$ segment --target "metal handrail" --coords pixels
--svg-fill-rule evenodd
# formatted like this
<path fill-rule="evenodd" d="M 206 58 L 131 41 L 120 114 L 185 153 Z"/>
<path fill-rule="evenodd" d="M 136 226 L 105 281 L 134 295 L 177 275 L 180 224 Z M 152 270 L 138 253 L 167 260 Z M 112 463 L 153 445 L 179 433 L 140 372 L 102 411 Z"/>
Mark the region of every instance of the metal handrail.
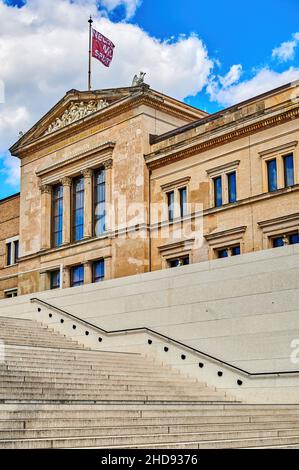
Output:
<path fill-rule="evenodd" d="M 177 340 L 169 337 L 148 327 L 142 327 L 125 329 L 115 330 L 107 330 L 91 323 L 68 312 L 43 300 L 36 298 L 31 298 L 29 301 L 38 303 L 56 311 L 63 315 L 65 315 L 91 328 L 101 332 L 108 336 L 110 335 L 119 334 L 133 333 L 146 332 L 166 340 L 174 344 L 212 360 L 244 374 L 251 377 L 269 376 L 292 375 L 299 374 L 299 370 L 293 371 L 262 372 L 254 373 L 245 370 L 202 351 L 192 347 Z"/>

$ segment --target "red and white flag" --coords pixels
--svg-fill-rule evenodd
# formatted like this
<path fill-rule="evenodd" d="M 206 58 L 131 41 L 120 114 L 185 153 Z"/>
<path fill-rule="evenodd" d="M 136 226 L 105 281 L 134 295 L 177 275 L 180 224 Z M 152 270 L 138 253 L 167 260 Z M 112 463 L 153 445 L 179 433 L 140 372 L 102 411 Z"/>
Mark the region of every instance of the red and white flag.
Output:
<path fill-rule="evenodd" d="M 100 33 L 93 29 L 92 30 L 92 57 L 98 59 L 101 63 L 107 67 L 109 67 L 111 62 L 113 58 L 113 54 L 115 45 L 107 38 Z"/>

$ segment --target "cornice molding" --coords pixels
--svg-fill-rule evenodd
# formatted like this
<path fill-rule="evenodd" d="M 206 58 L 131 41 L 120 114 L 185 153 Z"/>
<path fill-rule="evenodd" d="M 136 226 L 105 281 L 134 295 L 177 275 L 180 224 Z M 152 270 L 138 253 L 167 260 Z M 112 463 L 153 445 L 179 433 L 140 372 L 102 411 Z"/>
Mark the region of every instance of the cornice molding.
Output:
<path fill-rule="evenodd" d="M 244 137 L 253 133 L 259 132 L 297 118 L 299 117 L 299 107 L 297 107 L 284 112 L 268 117 L 260 121 L 242 127 L 199 143 L 194 143 L 186 148 L 179 150 L 173 149 L 173 152 L 167 149 L 171 154 L 158 156 L 160 155 L 154 153 L 145 156 L 146 165 L 151 169 L 158 168 L 175 162 L 205 151 Z"/>
<path fill-rule="evenodd" d="M 262 157 L 263 157 L 276 153 L 280 153 L 285 151 L 289 149 L 290 150 L 292 150 L 298 145 L 298 141 L 297 140 L 288 143 L 271 148 L 263 151 L 259 152 L 259 156 Z"/>
<path fill-rule="evenodd" d="M 165 192 L 188 184 L 191 178 L 192 177 L 188 176 L 176 180 L 169 183 L 164 184 L 160 186 L 162 191 L 164 191 Z"/>
<path fill-rule="evenodd" d="M 258 226 L 262 229 L 266 229 L 274 226 L 278 224 L 288 223 L 292 223 L 297 224 L 299 229 L 299 211 L 298 213 L 294 213 L 289 215 L 279 217 L 258 222 Z"/>
<path fill-rule="evenodd" d="M 238 236 L 238 235 L 242 236 L 242 234 L 246 231 L 247 227 L 248 226 L 239 226 L 241 227 L 236 227 L 234 228 L 221 231 L 208 234 L 204 235 L 204 238 L 208 241 L 217 241 L 222 238 L 228 236 Z"/>
<path fill-rule="evenodd" d="M 79 132 L 85 131 L 99 124 L 142 105 L 147 105 L 164 112 L 177 118 L 190 119 L 190 122 L 195 119 L 194 113 L 185 109 L 181 109 L 175 106 L 158 96 L 152 95 L 148 91 L 143 91 L 131 96 L 112 103 L 108 106 L 56 131 L 46 135 L 42 135 L 31 141 L 29 140 L 18 148 L 17 143 L 11 148 L 12 154 L 21 158 L 25 157 L 33 152 L 39 151 L 65 139 L 71 137 Z"/>
<path fill-rule="evenodd" d="M 186 250 L 191 249 L 194 243 L 195 239 L 196 238 L 192 238 L 190 239 L 180 240 L 180 241 L 168 243 L 168 244 L 158 246 L 159 251 L 162 255 L 166 255 L 169 252 L 173 250 Z"/>
<path fill-rule="evenodd" d="M 209 176 L 215 176 L 216 174 L 232 170 L 236 169 L 239 165 L 240 164 L 240 160 L 237 160 L 209 169 L 206 171 Z"/>

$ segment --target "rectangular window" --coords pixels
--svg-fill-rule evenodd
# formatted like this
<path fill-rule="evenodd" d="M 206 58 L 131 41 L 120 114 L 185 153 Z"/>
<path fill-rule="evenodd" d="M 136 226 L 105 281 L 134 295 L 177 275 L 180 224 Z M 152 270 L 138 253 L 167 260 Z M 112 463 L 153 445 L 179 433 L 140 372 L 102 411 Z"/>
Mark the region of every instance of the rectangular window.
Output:
<path fill-rule="evenodd" d="M 218 207 L 222 205 L 222 179 L 220 175 L 219 177 L 215 178 L 214 179 L 214 201 L 215 207 Z"/>
<path fill-rule="evenodd" d="M 19 252 L 19 240 L 14 240 L 7 243 L 6 244 L 6 266 L 10 266 L 15 264 L 18 262 Z"/>
<path fill-rule="evenodd" d="M 181 217 L 184 217 L 186 214 L 187 216 L 187 188 L 185 187 L 179 189 L 180 201 L 180 213 Z"/>
<path fill-rule="evenodd" d="M 217 249 L 218 258 L 225 258 L 229 256 L 228 253 L 228 249 L 219 249 L 218 251 Z"/>
<path fill-rule="evenodd" d="M 294 163 L 293 154 L 289 154 L 289 155 L 283 157 L 284 167 L 284 181 L 285 187 L 293 186 L 294 184 Z"/>
<path fill-rule="evenodd" d="M 189 265 L 189 256 L 183 256 L 185 257 L 181 257 L 174 259 L 173 259 L 169 261 L 169 266 L 172 267 L 176 267 L 180 266 Z"/>
<path fill-rule="evenodd" d="M 293 234 L 292 233 L 289 237 L 289 242 L 291 245 L 294 244 L 298 244 L 299 242 L 299 234 L 297 233 Z"/>
<path fill-rule="evenodd" d="M 6 262 L 7 266 L 9 266 L 13 264 L 12 259 L 12 243 L 7 243 L 6 246 Z"/>
<path fill-rule="evenodd" d="M 282 236 L 280 237 L 276 237 L 272 239 L 273 247 L 276 248 L 276 247 L 280 247 L 284 246 L 284 237 Z"/>
<path fill-rule="evenodd" d="M 71 268 L 71 287 L 73 287 L 80 286 L 84 284 L 84 267 L 83 265 L 79 265 Z"/>
<path fill-rule="evenodd" d="M 93 263 L 93 282 L 95 283 L 100 282 L 104 280 L 104 260 L 102 259 L 103 260 L 99 260 Z"/>
<path fill-rule="evenodd" d="M 52 243 L 53 247 L 58 247 L 62 245 L 62 241 L 63 219 L 63 185 L 58 185 L 53 187 L 52 196 Z"/>
<path fill-rule="evenodd" d="M 268 185 L 268 191 L 271 192 L 276 191 L 277 189 L 277 164 L 276 159 L 272 159 L 272 160 L 267 161 L 267 165 Z"/>
<path fill-rule="evenodd" d="M 233 203 L 236 202 L 237 198 L 236 178 L 236 172 L 232 172 L 227 175 L 228 185 L 228 199 L 229 203 Z"/>
<path fill-rule="evenodd" d="M 173 221 L 174 217 L 174 191 L 170 191 L 172 192 L 167 193 L 168 205 L 168 217 L 169 221 Z"/>
<path fill-rule="evenodd" d="M 84 177 L 78 177 L 73 182 L 73 240 L 76 241 L 83 239 L 84 231 Z"/>
<path fill-rule="evenodd" d="M 96 172 L 94 176 L 94 232 L 95 236 L 99 236 L 105 232 L 105 170 L 103 169 Z"/>
<path fill-rule="evenodd" d="M 55 270 L 57 271 L 52 271 L 50 274 L 50 289 L 56 289 L 60 288 L 60 270 Z"/>
<path fill-rule="evenodd" d="M 235 256 L 240 255 L 241 251 L 240 250 L 240 245 L 237 245 L 231 248 L 231 256 Z"/>
<path fill-rule="evenodd" d="M 5 298 L 13 298 L 17 296 L 18 294 L 18 290 L 16 289 L 12 289 L 5 292 Z"/>

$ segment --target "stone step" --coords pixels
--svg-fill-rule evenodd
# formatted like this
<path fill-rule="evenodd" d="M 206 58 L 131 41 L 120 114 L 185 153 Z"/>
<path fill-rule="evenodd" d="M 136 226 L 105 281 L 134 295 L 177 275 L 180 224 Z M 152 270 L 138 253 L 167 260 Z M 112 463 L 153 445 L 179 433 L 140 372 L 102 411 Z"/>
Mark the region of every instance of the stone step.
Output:
<path fill-rule="evenodd" d="M 82 363 L 75 361 L 72 363 L 64 363 L 58 364 L 57 361 L 48 361 L 39 360 L 35 361 L 6 361 L 2 364 L 0 364 L 0 369 L 7 368 L 20 370 L 20 368 L 32 369 L 73 370 L 91 370 L 98 371 L 105 370 L 110 371 L 118 370 L 121 366 L 121 370 L 126 371 L 134 370 L 137 371 L 155 372 L 160 370 L 161 372 L 170 371 L 175 375 L 179 375 L 179 372 L 168 367 L 163 367 L 159 365 L 150 363 L 148 364 L 145 362 L 142 366 L 142 363 L 120 364 L 112 362 L 110 363 L 105 362 L 101 363 L 96 363 L 92 362 L 86 363 Z"/>
<path fill-rule="evenodd" d="M 180 374 L 175 370 L 172 374 L 172 370 L 163 371 L 163 369 L 159 368 L 151 370 L 146 368 L 139 370 L 135 368 L 124 368 L 120 371 L 116 368 L 111 368 L 103 366 L 103 368 L 78 368 L 74 367 L 73 370 L 69 368 L 58 365 L 55 367 L 34 367 L 34 365 L 30 366 L 12 366 L 4 364 L 0 364 L 0 376 L 5 374 L 5 371 L 16 372 L 18 371 L 24 374 L 37 373 L 39 372 L 44 374 L 49 373 L 55 374 L 56 373 L 65 373 L 81 375 L 89 376 L 90 375 L 94 376 L 96 375 L 121 376 L 125 376 L 129 375 L 133 376 L 168 377 L 172 377 Z M 2 371 L 4 374 L 1 374 Z"/>
<path fill-rule="evenodd" d="M 6 439 L 0 440 L 0 449 L 11 448 L 64 448 L 87 447 L 109 448 L 118 447 L 124 447 L 128 448 L 145 445 L 150 448 L 154 445 L 163 444 L 163 448 L 168 448 L 168 444 L 194 443 L 203 448 L 210 448 L 223 447 L 222 443 L 227 447 L 243 447 L 245 443 L 254 446 L 265 444 L 267 445 L 298 444 L 299 440 L 299 434 L 297 429 L 285 429 L 283 430 L 247 431 L 236 431 L 193 433 L 169 433 L 165 435 L 161 434 L 150 434 L 127 436 L 118 435 L 86 437 L 56 438 L 49 439 L 45 438 L 35 439 L 14 439 L 10 440 Z"/>
<path fill-rule="evenodd" d="M 145 357 L 138 353 L 128 352 L 123 352 L 103 350 L 95 350 L 86 348 L 82 349 L 78 349 L 75 347 L 73 350 L 69 348 L 65 349 L 61 348 L 48 348 L 36 346 L 16 345 L 12 345 L 6 344 L 6 352 L 11 353 L 32 354 L 39 355 L 41 351 L 45 355 L 49 354 L 53 354 L 57 357 L 78 355 L 84 357 L 104 357 L 106 356 L 118 358 L 128 358 L 132 357 L 142 359 Z M 156 362 L 149 357 L 145 359 L 152 362 Z"/>
<path fill-rule="evenodd" d="M 249 428 L 260 429 L 266 429 L 291 428 L 299 426 L 299 419 L 289 418 L 279 416 L 275 418 L 261 415 L 260 420 L 254 419 L 250 416 L 235 416 L 209 417 L 202 418 L 190 416 L 191 417 L 166 417 L 146 418 L 122 417 L 118 416 L 109 418 L 105 417 L 101 418 L 78 418 L 74 419 L 70 417 L 68 419 L 62 418 L 41 418 L 37 416 L 36 418 L 12 419 L 4 419 L 0 420 L 0 429 L 5 430 L 18 429 L 18 430 L 58 428 L 79 428 L 112 427 L 157 426 L 168 426 L 173 428 L 177 426 L 181 427 L 194 426 L 194 425 L 203 430 L 212 430 L 225 429 L 225 427 L 236 429 L 245 429 Z"/>
<path fill-rule="evenodd" d="M 298 448 L 299 436 L 290 436 L 292 437 L 269 438 L 256 438 L 224 440 L 207 441 L 201 442 L 196 441 L 170 442 L 159 444 L 149 442 L 145 445 L 123 446 L 110 446 L 109 449 L 128 449 L 132 448 L 137 449 L 181 449 L 179 450 L 188 449 L 246 449 L 244 448 L 252 449 L 259 448 L 257 449 L 285 448 L 283 449 L 292 448 Z M 102 448 L 100 447 L 95 447 L 89 446 L 92 448 Z"/>
<path fill-rule="evenodd" d="M 84 349 L 83 345 L 79 345 L 74 344 L 74 342 L 65 341 L 43 340 L 36 341 L 38 340 L 31 341 L 24 339 L 16 340 L 18 339 L 7 340 L 4 338 L 0 338 L 3 342 L 6 347 L 7 344 L 14 345 L 25 345 L 45 347 L 50 347 L 60 349 L 58 348 L 69 349 L 74 349 L 75 347 Z"/>
<path fill-rule="evenodd" d="M 29 360 L 54 361 L 60 360 L 66 363 L 76 361 L 84 363 L 92 362 L 95 363 L 108 362 L 106 363 L 114 362 L 119 364 L 126 363 L 131 363 L 142 364 L 146 363 L 153 364 L 163 364 L 152 359 L 137 355 L 118 355 L 111 353 L 101 354 L 100 352 L 93 355 L 84 353 L 83 355 L 79 349 L 77 352 L 71 353 L 61 351 L 56 353 L 52 353 L 47 351 L 42 351 L 43 355 L 41 358 L 41 351 L 31 351 L 24 350 L 12 352 L 6 347 L 5 354 L 5 360 L 8 361 L 30 361 Z"/>
<path fill-rule="evenodd" d="M 41 387 L 43 383 L 50 384 L 55 384 L 67 387 L 70 384 L 83 384 L 105 385 L 109 383 L 111 385 L 124 385 L 124 379 L 114 379 L 104 375 L 88 378 L 88 383 L 80 374 L 76 378 L 72 377 L 58 377 L 54 376 L 48 377 L 44 377 L 20 374 L 18 375 L 5 375 L 0 383 L 3 385 L 26 384 L 37 384 Z M 186 380 L 180 377 L 176 379 L 154 378 L 141 377 L 137 376 L 132 378 L 126 377 L 125 384 L 129 386 L 133 385 L 140 386 L 146 386 L 151 387 L 160 386 L 169 388 L 178 386 L 179 387 L 186 387 Z M 193 389 L 203 388 L 207 388 L 206 384 L 201 382 L 192 382 L 187 385 Z"/>
<path fill-rule="evenodd" d="M 186 378 L 182 378 L 182 376 L 158 372 L 150 374 L 143 373 L 143 374 L 131 370 L 129 374 L 125 371 L 119 372 L 120 371 L 102 373 L 98 371 L 96 373 L 91 371 L 88 373 L 84 372 L 80 373 L 76 373 L 62 370 L 48 370 L 44 372 L 41 370 L 26 370 L 21 367 L 19 371 L 14 369 L 5 371 L 0 369 L 0 379 L 10 377 L 26 377 L 46 378 L 50 380 L 57 378 L 62 378 L 67 380 L 70 378 L 87 380 L 98 379 L 114 379 L 123 381 L 124 377 L 128 380 L 135 380 L 133 379 L 151 381 L 172 379 L 176 378 L 186 384 Z M 195 379 L 189 383 L 196 383 Z"/>
<path fill-rule="evenodd" d="M 124 384 L 114 385 L 109 383 L 97 385 L 83 384 L 76 385 L 60 386 L 52 383 L 50 384 L 40 384 L 26 385 L 25 381 L 22 385 L 17 385 L 13 387 L 10 385 L 6 386 L 1 383 L 0 386 L 0 393 L 9 396 L 10 393 L 40 393 L 40 391 L 48 393 L 54 392 L 65 393 L 87 393 L 91 394 L 106 391 L 111 391 L 112 393 L 115 391 L 126 391 L 140 393 L 163 393 L 161 394 L 169 393 L 169 388 L 166 386 L 162 387 L 158 385 L 153 385 L 149 387 L 142 385 L 137 386 Z M 225 393 L 214 391 L 208 388 L 189 388 L 181 386 L 173 386 L 171 390 L 171 394 L 185 394 L 189 396 L 200 396 L 209 394 L 218 397 L 226 396 Z"/>
<path fill-rule="evenodd" d="M 147 425 L 141 424 L 137 426 L 121 426 L 115 421 L 113 426 L 104 426 L 100 424 L 98 426 L 78 427 L 64 426 L 62 427 L 56 426 L 52 428 L 18 429 L 0 429 L 0 439 L 9 439 L 56 438 L 102 436 L 106 437 L 111 435 L 128 436 L 133 436 L 155 434 L 163 435 L 172 434 L 179 434 L 183 435 L 187 433 L 222 433 L 226 431 L 234 433 L 238 431 L 242 432 L 255 431 L 275 431 L 287 431 L 291 434 L 299 435 L 299 423 L 271 423 L 265 424 L 247 423 L 247 425 L 234 423 L 235 424 L 193 425 L 188 424 L 172 425 L 165 424 L 163 425 Z"/>
<path fill-rule="evenodd" d="M 104 383 L 93 384 L 85 383 L 70 384 L 65 383 L 45 382 L 33 383 L 35 382 L 24 382 L 11 384 L 10 382 L 0 382 L 0 391 L 10 393 L 8 392 L 16 390 L 25 391 L 32 391 L 42 389 L 43 391 L 48 390 L 69 390 L 76 391 L 87 390 L 90 392 L 94 392 L 100 390 L 123 390 L 147 392 L 149 391 L 152 393 L 160 391 L 164 393 L 169 391 L 169 387 L 167 383 L 163 385 L 153 383 L 149 385 L 140 384 L 136 385 L 129 385 L 125 383 L 113 384 L 108 381 Z M 171 390 L 180 392 L 195 395 L 199 395 L 203 393 L 211 392 L 213 389 L 205 387 L 187 387 L 182 384 L 178 385 L 172 385 Z M 217 392 L 215 390 L 215 396 L 223 396 L 225 393 Z"/>
<path fill-rule="evenodd" d="M 169 404 L 162 407 L 155 404 L 137 404 L 131 405 L 125 402 L 121 407 L 118 405 L 104 405 L 78 404 L 74 407 L 58 404 L 46 404 L 42 405 L 28 404 L 0 405 L 0 419 L 32 419 L 36 417 L 40 419 L 50 419 L 63 418 L 67 419 L 90 418 L 96 418 L 100 419 L 109 418 L 125 419 L 130 418 L 156 419 L 182 418 L 186 419 L 195 418 L 199 420 L 205 419 L 240 418 L 244 417 L 256 421 L 263 419 L 275 420 L 280 419 L 299 419 L 299 412 L 298 407 L 291 408 L 277 407 L 258 406 L 253 405 L 241 407 L 240 405 L 228 403 L 222 404 L 214 404 L 210 405 L 202 403 L 198 404 Z"/>
<path fill-rule="evenodd" d="M 100 390 L 93 393 L 82 391 L 79 394 L 71 390 L 69 391 L 45 390 L 39 389 L 31 393 L 28 391 L 13 391 L 9 393 L 0 392 L 0 400 L 10 401 L 11 400 L 20 400 L 43 401 L 47 400 L 68 401 L 106 401 L 113 400 L 124 401 L 128 400 L 141 401 L 163 401 L 168 402 L 177 400 L 182 402 L 189 401 L 207 401 L 211 402 L 216 401 L 233 401 L 228 398 L 220 395 L 215 396 L 214 394 L 188 394 L 181 392 L 160 394 L 146 392 L 146 393 L 131 391 L 120 391 L 114 390 L 109 393 L 105 391 L 101 392 Z"/>

